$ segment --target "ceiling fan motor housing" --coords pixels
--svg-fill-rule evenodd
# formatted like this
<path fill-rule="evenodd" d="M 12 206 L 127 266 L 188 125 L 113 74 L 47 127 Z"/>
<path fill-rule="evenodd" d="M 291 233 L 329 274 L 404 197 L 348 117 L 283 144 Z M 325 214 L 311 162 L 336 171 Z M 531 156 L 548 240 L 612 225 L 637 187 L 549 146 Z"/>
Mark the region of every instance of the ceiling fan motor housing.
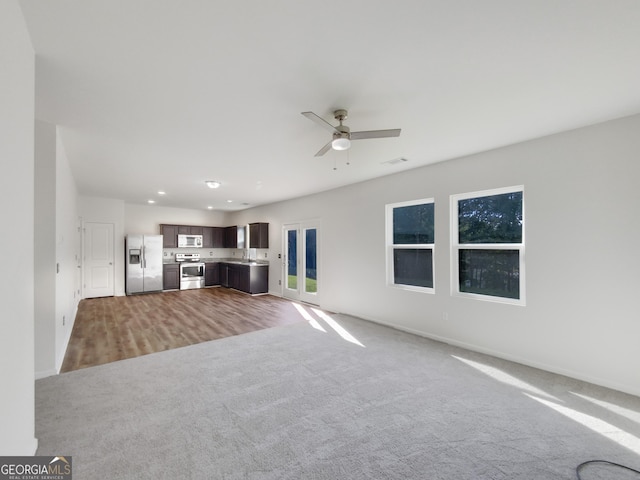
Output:
<path fill-rule="evenodd" d="M 334 111 L 334 118 L 340 122 L 345 121 L 348 117 L 348 111 L 344 109 L 339 109 Z"/>
<path fill-rule="evenodd" d="M 342 125 L 340 125 L 335 127 L 335 129 L 339 132 L 334 132 L 334 139 L 337 135 L 339 137 L 346 138 L 350 138 L 350 128 L 346 126 Z"/>

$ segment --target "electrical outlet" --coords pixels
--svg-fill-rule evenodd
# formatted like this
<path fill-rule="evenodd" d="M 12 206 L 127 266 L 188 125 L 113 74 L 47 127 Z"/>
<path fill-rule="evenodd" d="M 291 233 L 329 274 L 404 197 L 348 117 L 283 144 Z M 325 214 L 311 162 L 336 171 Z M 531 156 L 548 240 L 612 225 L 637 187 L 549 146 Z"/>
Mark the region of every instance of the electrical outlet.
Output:
<path fill-rule="evenodd" d="M 268 256 L 268 255 L 265 251 L 264 256 L 266 259 Z"/>
<path fill-rule="evenodd" d="M 66 320 L 66 318 L 63 314 L 62 324 L 64 327 Z"/>
<path fill-rule="evenodd" d="M 278 284 L 281 285 L 281 280 L 280 281 L 279 279 Z"/>

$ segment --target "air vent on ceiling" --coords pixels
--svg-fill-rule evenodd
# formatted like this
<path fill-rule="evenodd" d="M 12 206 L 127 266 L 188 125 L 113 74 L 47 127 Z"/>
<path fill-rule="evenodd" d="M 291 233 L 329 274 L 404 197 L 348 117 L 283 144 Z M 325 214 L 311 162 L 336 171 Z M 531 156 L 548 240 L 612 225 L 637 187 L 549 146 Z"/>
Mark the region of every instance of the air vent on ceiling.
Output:
<path fill-rule="evenodd" d="M 399 157 L 394 159 L 393 159 L 382 162 L 380 163 L 382 164 L 386 164 L 393 165 L 401 163 L 406 162 L 409 160 L 403 157 Z"/>

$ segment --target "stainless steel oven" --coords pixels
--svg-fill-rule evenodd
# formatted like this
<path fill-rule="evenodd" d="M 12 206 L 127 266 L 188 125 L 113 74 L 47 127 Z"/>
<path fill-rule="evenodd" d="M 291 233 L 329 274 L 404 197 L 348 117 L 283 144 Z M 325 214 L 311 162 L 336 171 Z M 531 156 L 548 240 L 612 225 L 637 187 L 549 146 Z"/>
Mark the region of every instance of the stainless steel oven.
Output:
<path fill-rule="evenodd" d="M 180 290 L 203 288 L 205 283 L 205 263 L 199 262 L 200 256 L 199 254 L 176 254 L 176 259 L 180 264 Z"/>

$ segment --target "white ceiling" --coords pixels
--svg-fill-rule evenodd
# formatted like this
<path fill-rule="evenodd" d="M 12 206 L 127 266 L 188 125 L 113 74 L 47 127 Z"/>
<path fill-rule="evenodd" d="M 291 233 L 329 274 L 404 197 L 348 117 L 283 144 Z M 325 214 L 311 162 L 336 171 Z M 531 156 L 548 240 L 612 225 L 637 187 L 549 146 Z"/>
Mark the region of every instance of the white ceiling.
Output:
<path fill-rule="evenodd" d="M 63 143 L 81 194 L 118 198 L 134 204 L 156 199 L 158 205 L 200 209 L 234 210 L 287 199 L 505 145 L 640 112 L 640 2 L 636 0 L 416 0 L 381 1 L 359 0 L 235 0 L 20 0 L 37 56 L 36 117 L 60 125 Z M 299 114 L 310 109 L 333 124 L 332 111 L 347 108 L 351 130 L 402 128 L 401 137 L 356 141 L 348 152 L 331 151 L 319 159 L 313 156 L 330 138 L 330 133 Z M 204 180 L 220 180 L 222 187 L 214 191 L 205 187 Z M 409 161 L 392 166 L 383 162 L 402 157 Z"/>

